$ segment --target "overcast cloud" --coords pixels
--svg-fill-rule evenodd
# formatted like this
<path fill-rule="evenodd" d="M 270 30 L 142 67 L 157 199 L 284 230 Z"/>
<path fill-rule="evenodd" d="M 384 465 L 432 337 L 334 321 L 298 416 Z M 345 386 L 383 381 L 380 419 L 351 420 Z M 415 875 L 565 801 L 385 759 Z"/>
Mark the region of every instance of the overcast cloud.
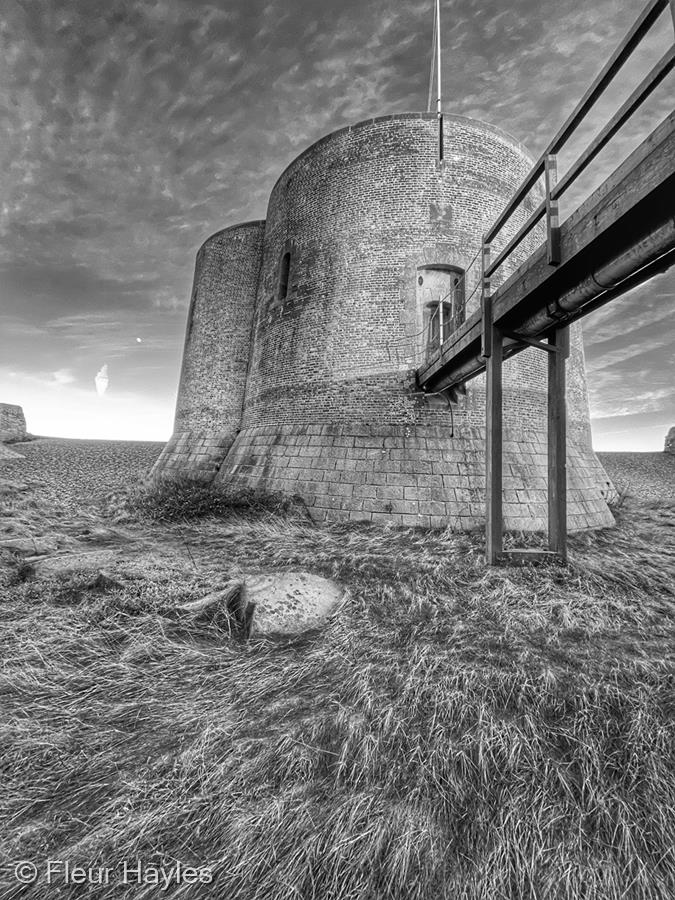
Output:
<path fill-rule="evenodd" d="M 182 0 L 4 0 L 0 37 L 1 196 L 0 223 L 0 401 L 22 403 L 33 432 L 165 439 L 170 434 L 195 251 L 209 234 L 234 222 L 264 217 L 269 190 L 282 170 L 304 147 L 326 133 L 369 116 L 426 109 L 433 0 L 286 2 Z M 516 0 L 508 4 L 443 0 L 445 111 L 482 118 L 506 129 L 537 154 L 544 146 L 642 8 L 642 2 L 607 0 L 581 5 L 575 0 Z M 661 447 L 667 425 L 674 424 L 672 312 L 675 276 L 670 273 L 593 316 L 587 327 L 587 357 L 596 434 L 602 447 L 611 433 L 633 435 L 633 445 Z M 632 130 L 620 136 L 595 174 L 596 181 L 672 108 L 672 80 L 658 93 Z M 664 17 L 659 30 L 627 73 L 624 94 L 672 37 L 672 23 Z M 106 366 L 108 389 L 97 396 L 94 378 Z M 620 96 L 615 92 L 600 111 L 606 114 Z"/>

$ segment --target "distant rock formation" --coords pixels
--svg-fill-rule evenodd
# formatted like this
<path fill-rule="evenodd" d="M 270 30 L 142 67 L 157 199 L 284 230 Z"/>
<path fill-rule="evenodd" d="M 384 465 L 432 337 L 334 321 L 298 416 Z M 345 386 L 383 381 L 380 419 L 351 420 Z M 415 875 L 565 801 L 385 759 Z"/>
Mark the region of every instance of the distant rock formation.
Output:
<path fill-rule="evenodd" d="M 665 440 L 664 452 L 675 455 L 675 426 L 670 428 Z"/>
<path fill-rule="evenodd" d="M 0 403 L 0 442 L 5 442 L 10 443 L 16 441 L 20 441 L 26 439 L 26 420 L 21 406 L 3 403 Z"/>

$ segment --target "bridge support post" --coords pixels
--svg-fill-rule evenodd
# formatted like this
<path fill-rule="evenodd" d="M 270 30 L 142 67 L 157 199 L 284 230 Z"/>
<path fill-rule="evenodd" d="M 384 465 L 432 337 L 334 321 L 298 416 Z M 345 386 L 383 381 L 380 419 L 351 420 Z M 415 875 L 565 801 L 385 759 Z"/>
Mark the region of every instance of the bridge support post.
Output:
<path fill-rule="evenodd" d="M 549 338 L 549 343 L 555 352 L 548 353 L 548 533 L 549 549 L 557 554 L 564 561 L 567 556 L 567 496 L 566 471 L 566 360 L 569 355 L 569 327 L 562 327 L 556 329 Z"/>
<path fill-rule="evenodd" d="M 501 331 L 495 327 L 492 321 L 490 298 L 486 298 L 484 311 L 485 343 L 489 353 L 486 359 L 486 561 L 488 565 L 497 565 L 503 550 L 503 408 L 502 385 L 503 350 L 503 337 Z"/>
<path fill-rule="evenodd" d="M 487 406 L 486 501 L 486 562 L 490 565 L 496 565 L 503 551 L 503 511 L 502 507 L 503 455 L 502 366 L 503 362 L 502 339 L 501 332 L 492 325 L 491 344 L 492 355 L 487 359 Z"/>
<path fill-rule="evenodd" d="M 502 495 L 503 417 L 502 386 L 503 342 L 502 332 L 494 326 L 490 278 L 487 273 L 490 263 L 491 248 L 484 236 L 482 250 L 482 338 L 481 355 L 486 361 L 486 521 L 486 547 L 485 556 L 487 565 L 497 565 L 503 550 L 503 499 Z"/>

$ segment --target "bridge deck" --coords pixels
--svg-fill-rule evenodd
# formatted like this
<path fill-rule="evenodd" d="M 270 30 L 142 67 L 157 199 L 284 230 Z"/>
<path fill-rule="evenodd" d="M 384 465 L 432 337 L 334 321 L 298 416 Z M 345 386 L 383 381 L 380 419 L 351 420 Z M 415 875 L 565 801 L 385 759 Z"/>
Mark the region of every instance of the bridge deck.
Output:
<path fill-rule="evenodd" d="M 675 67 L 675 45 L 671 45 L 567 171 L 561 182 L 557 183 L 557 154 L 655 23 L 670 8 L 675 26 L 675 0 L 650 0 L 580 101 L 482 240 L 482 308 L 444 341 L 433 356 L 416 372 L 422 390 L 439 392 L 457 385 L 486 370 L 486 560 L 490 565 L 534 557 L 521 551 L 503 554 L 502 477 L 503 459 L 502 360 L 532 344 L 548 352 L 548 555 L 564 560 L 567 554 L 566 483 L 566 358 L 569 352 L 568 325 L 675 263 L 675 111 L 671 114 L 563 224 L 559 225 L 558 199 Z M 546 241 L 505 283 L 492 293 L 491 277 L 544 216 L 546 221 Z M 491 244 L 542 175 L 545 183 L 545 199 L 491 263 Z"/>
<path fill-rule="evenodd" d="M 541 339 L 663 270 L 675 261 L 675 113 L 672 113 L 578 209 L 560 227 L 560 264 L 548 264 L 546 245 L 541 246 L 492 296 L 492 322 L 503 332 L 514 332 L 532 339 Z M 417 372 L 423 390 L 436 391 L 462 383 L 485 369 L 486 361 L 481 355 L 483 317 L 479 310 L 467 320 Z M 514 340 L 504 340 L 504 357 L 520 351 L 527 345 Z"/>

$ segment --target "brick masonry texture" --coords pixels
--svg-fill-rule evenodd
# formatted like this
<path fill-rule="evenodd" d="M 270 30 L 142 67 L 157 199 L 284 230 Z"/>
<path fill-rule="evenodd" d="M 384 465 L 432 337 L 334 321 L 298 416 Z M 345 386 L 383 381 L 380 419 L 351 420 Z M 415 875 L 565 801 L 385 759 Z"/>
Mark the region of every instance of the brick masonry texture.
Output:
<path fill-rule="evenodd" d="M 315 519 L 385 520 L 400 524 L 468 530 L 483 525 L 485 497 L 485 428 L 466 427 L 458 437 L 448 426 L 362 425 L 332 425 L 260 426 L 249 429 L 238 438 L 218 476 L 218 481 L 238 487 L 255 485 L 301 497 Z M 545 530 L 547 526 L 547 460 L 545 432 L 528 436 L 506 432 L 504 448 L 504 519 L 506 528 L 518 530 Z M 596 526 L 614 524 L 605 499 L 614 491 L 598 460 L 589 448 L 572 443 L 568 448 L 568 524 L 571 530 L 586 528 L 591 518 Z"/>
<path fill-rule="evenodd" d="M 422 113 L 373 119 L 338 131 L 315 143 L 288 166 L 271 192 L 266 221 L 231 228 L 208 240 L 198 256 L 174 434 L 153 472 L 156 476 L 185 474 L 201 480 L 279 490 L 300 495 L 317 518 L 388 519 L 401 524 L 476 526 L 484 519 L 484 376 L 473 379 L 451 407 L 446 397 L 427 396 L 417 388 L 415 370 L 424 357 L 427 334 L 418 280 L 429 266 L 465 269 L 466 314 L 477 308 L 481 235 L 494 220 L 531 167 L 532 160 L 518 142 L 494 127 L 463 117 L 444 117 L 444 162 L 437 161 L 437 118 Z M 546 357 L 532 348 L 507 361 L 504 366 L 505 478 L 506 527 L 528 529 L 546 527 Z M 572 327 L 568 390 L 569 441 L 568 462 L 569 524 L 571 529 L 612 524 L 605 500 L 613 490 L 592 451 L 581 330 Z M 495 277 L 495 285 L 510 275 L 543 239 L 541 230 L 532 234 Z M 542 195 L 539 185 L 500 237 L 504 243 L 520 226 Z M 291 261 L 285 274 L 282 260 L 286 253 Z"/>
<path fill-rule="evenodd" d="M 259 274 L 265 222 L 257 221 L 228 228 L 210 237 L 198 251 L 187 326 L 174 429 L 174 433 L 152 472 L 174 477 L 184 475 L 205 482 L 212 480 L 240 428 L 250 350 L 251 332 Z"/>
<path fill-rule="evenodd" d="M 26 436 L 26 422 L 22 407 L 18 405 L 0 403 L 0 441 L 15 440 Z"/>

